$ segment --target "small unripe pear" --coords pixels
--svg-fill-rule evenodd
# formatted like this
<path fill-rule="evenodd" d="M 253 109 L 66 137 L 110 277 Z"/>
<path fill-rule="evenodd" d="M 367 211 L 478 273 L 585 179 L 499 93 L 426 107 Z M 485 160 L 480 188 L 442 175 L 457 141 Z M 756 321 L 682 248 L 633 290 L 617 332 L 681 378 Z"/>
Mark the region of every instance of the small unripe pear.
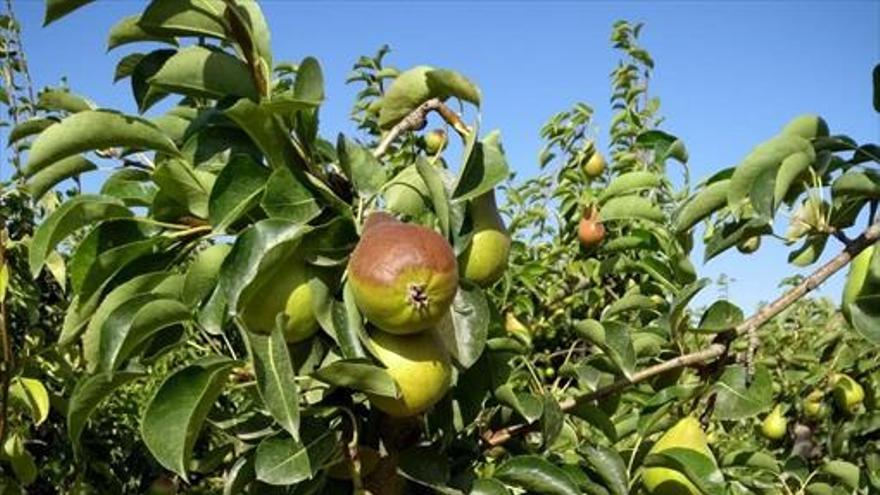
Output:
<path fill-rule="evenodd" d="M 814 390 L 804 399 L 803 406 L 804 416 L 809 419 L 815 420 L 823 418 L 827 413 L 827 408 L 823 401 L 824 399 L 824 393 L 820 390 Z"/>
<path fill-rule="evenodd" d="M 859 383 L 847 375 L 843 374 L 837 374 L 832 377 L 831 381 L 834 399 L 840 409 L 850 414 L 854 414 L 862 403 L 865 397 L 864 389 Z"/>
<path fill-rule="evenodd" d="M 443 151 L 448 144 L 448 137 L 446 131 L 442 129 L 435 129 L 426 133 L 423 138 L 425 150 L 428 155 L 435 155 Z"/>
<path fill-rule="evenodd" d="M 753 253 L 759 249 L 761 244 L 761 239 L 758 235 L 753 237 L 749 238 L 742 241 L 737 244 L 737 250 L 741 253 L 745 254 L 749 254 Z"/>
<path fill-rule="evenodd" d="M 594 151 L 585 164 L 584 169 L 589 178 L 596 178 L 602 175 L 606 167 L 606 161 L 603 155 L 598 151 Z"/>
<path fill-rule="evenodd" d="M 765 437 L 771 440 L 779 440 L 784 437 L 787 429 L 787 421 L 782 412 L 781 406 L 777 405 L 765 418 L 762 424 L 761 431 Z"/>

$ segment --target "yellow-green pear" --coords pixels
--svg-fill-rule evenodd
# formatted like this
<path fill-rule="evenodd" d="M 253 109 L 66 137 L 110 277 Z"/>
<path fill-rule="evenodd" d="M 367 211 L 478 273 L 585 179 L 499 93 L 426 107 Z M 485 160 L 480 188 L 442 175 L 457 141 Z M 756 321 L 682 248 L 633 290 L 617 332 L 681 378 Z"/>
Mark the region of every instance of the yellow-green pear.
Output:
<path fill-rule="evenodd" d="M 278 315 L 283 313 L 284 317 L 283 332 L 288 343 L 300 342 L 312 336 L 318 329 L 318 323 L 313 308 L 312 290 L 309 284 L 311 270 L 303 260 L 297 257 L 291 257 L 273 267 L 274 273 L 269 274 L 263 282 L 249 296 L 241 312 L 241 318 L 247 330 L 261 334 L 270 334 L 275 327 Z"/>
<path fill-rule="evenodd" d="M 428 155 L 435 155 L 445 149 L 448 143 L 448 137 L 446 132 L 442 129 L 435 129 L 426 133 L 423 138 L 424 142 L 425 150 Z"/>
<path fill-rule="evenodd" d="M 779 440 L 784 437 L 787 429 L 787 421 L 783 413 L 780 405 L 776 405 L 774 409 L 765 418 L 762 423 L 761 431 L 765 437 L 771 440 Z"/>
<path fill-rule="evenodd" d="M 690 449 L 711 459 L 714 464 L 715 459 L 708 445 L 707 438 L 697 418 L 689 416 L 681 420 L 661 437 L 654 445 L 649 453 L 657 453 L 674 448 Z M 645 469 L 642 478 L 643 485 L 648 492 L 654 495 L 701 495 L 700 490 L 683 474 L 675 470 L 663 467 L 650 467 Z"/>
<path fill-rule="evenodd" d="M 855 413 L 858 408 L 864 400 L 865 394 L 863 387 L 851 377 L 845 374 L 836 374 L 831 378 L 832 390 L 835 401 L 840 409 L 851 414 Z"/>
<path fill-rule="evenodd" d="M 470 210 L 473 227 L 473 236 L 470 244 L 458 259 L 462 277 L 482 287 L 488 287 L 498 280 L 503 274 L 507 267 L 511 241 L 510 236 L 497 209 L 494 191 L 490 191 L 470 201 Z"/>
<path fill-rule="evenodd" d="M 804 399 L 803 406 L 804 414 L 806 418 L 814 420 L 823 418 L 827 412 L 827 408 L 824 403 L 824 393 L 820 390 L 814 390 Z"/>
<path fill-rule="evenodd" d="M 870 246 L 857 255 L 851 262 L 842 297 L 841 310 L 847 321 L 850 321 L 850 312 L 849 305 L 854 302 L 863 292 L 867 282 L 870 277 L 870 268 L 875 246 Z"/>
<path fill-rule="evenodd" d="M 603 174 L 606 167 L 606 161 L 604 156 L 598 151 L 594 151 L 585 164 L 584 169 L 587 175 L 591 178 L 596 178 Z"/>

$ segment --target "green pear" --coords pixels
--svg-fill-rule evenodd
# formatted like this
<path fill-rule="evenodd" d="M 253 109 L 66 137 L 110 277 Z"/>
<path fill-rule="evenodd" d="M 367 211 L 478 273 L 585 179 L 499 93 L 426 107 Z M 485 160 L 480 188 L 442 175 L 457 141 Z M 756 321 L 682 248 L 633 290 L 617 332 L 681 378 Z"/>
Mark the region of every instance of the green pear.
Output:
<path fill-rule="evenodd" d="M 861 295 L 866 291 L 869 280 L 880 274 L 871 274 L 871 261 L 875 250 L 875 246 L 871 246 L 864 250 L 852 260 L 843 293 L 841 305 L 841 311 L 848 321 L 850 321 L 850 312 L 849 305 L 854 302 Z"/>
<path fill-rule="evenodd" d="M 812 420 L 822 419 L 827 414 L 827 408 L 824 403 L 824 393 L 820 390 L 813 390 L 804 400 L 803 405 L 803 409 L 805 417 Z"/>
<path fill-rule="evenodd" d="M 761 431 L 765 437 L 771 440 L 779 440 L 784 437 L 787 429 L 787 421 L 783 413 L 780 405 L 777 405 L 765 418 L 762 423 Z"/>
<path fill-rule="evenodd" d="M 709 447 L 707 438 L 697 418 L 689 416 L 682 419 L 662 436 L 654 445 L 649 453 L 657 453 L 674 448 L 690 449 L 703 455 L 715 462 L 715 459 Z M 650 467 L 644 470 L 642 478 L 643 485 L 648 492 L 654 495 L 701 495 L 700 490 L 683 474 L 672 469 L 661 467 Z"/>
<path fill-rule="evenodd" d="M 472 200 L 470 204 L 470 211 L 473 227 L 473 236 L 470 244 L 458 259 L 463 278 L 475 283 L 482 287 L 488 287 L 498 280 L 503 274 L 507 267 L 511 241 L 509 234 L 498 211 L 493 190 Z"/>
<path fill-rule="evenodd" d="M 832 390 L 835 401 L 840 409 L 853 415 L 865 399 L 865 393 L 863 387 L 850 376 L 843 374 L 838 374 L 831 377 Z"/>
<path fill-rule="evenodd" d="M 283 331 L 287 342 L 292 343 L 303 341 L 316 333 L 319 327 L 313 308 L 312 290 L 309 281 L 312 276 L 312 271 L 302 258 L 294 256 L 280 263 L 249 296 L 241 312 L 241 318 L 247 330 L 260 334 L 270 334 L 275 327 L 277 315 L 283 313 L 284 319 Z"/>
<path fill-rule="evenodd" d="M 435 155 L 443 151 L 448 144 L 448 137 L 446 132 L 442 129 L 435 129 L 426 133 L 423 138 L 425 150 L 428 155 Z"/>

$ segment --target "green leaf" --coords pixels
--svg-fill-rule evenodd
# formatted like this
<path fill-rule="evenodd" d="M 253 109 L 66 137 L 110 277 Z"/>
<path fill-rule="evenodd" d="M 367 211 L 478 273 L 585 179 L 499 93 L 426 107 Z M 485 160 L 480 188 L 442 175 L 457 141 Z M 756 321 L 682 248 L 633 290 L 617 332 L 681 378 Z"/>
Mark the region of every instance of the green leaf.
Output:
<path fill-rule="evenodd" d="M 117 171 L 108 177 L 104 182 L 101 188 L 100 194 L 121 199 L 128 207 L 137 206 L 149 206 L 153 201 L 156 192 L 156 188 L 152 181 L 150 173 L 144 170 L 125 168 Z"/>
<path fill-rule="evenodd" d="M 33 457 L 24 445 L 24 441 L 20 433 L 16 432 L 12 432 L 7 437 L 3 445 L 2 457 L 10 463 L 16 479 L 23 485 L 28 485 L 34 482 L 38 474 L 37 467 Z"/>
<path fill-rule="evenodd" d="M 64 89 L 49 89 L 40 93 L 37 103 L 37 107 L 44 110 L 55 111 L 63 111 L 71 114 L 86 111 L 93 110 L 96 105 L 82 97 Z"/>
<path fill-rule="evenodd" d="M 696 295 L 704 288 L 712 282 L 707 278 L 702 278 L 684 287 L 675 296 L 671 304 L 667 319 L 670 331 L 672 335 L 679 335 L 682 326 L 686 325 L 687 307 Z"/>
<path fill-rule="evenodd" d="M 247 334 L 257 382 L 257 387 L 267 409 L 279 425 L 283 428 L 297 441 L 299 440 L 300 411 L 299 406 L 299 391 L 296 379 L 296 375 L 281 325 L 277 325 L 270 335 L 259 335 L 249 332 Z"/>
<path fill-rule="evenodd" d="M 838 195 L 859 198 L 880 199 L 880 173 L 869 169 L 863 170 L 851 170 L 839 176 L 832 184 L 831 191 L 836 200 Z"/>
<path fill-rule="evenodd" d="M 510 173 L 509 167 L 501 144 L 499 131 L 492 131 L 482 140 L 476 143 L 470 153 L 466 154 L 467 160 L 458 178 L 453 190 L 452 199 L 456 201 L 464 201 L 473 199 L 490 191 L 497 185 L 507 178 Z"/>
<path fill-rule="evenodd" d="M 416 162 L 416 166 L 420 176 L 427 186 L 429 191 L 433 208 L 438 220 L 441 232 L 445 236 L 449 235 L 451 225 L 450 212 L 450 207 L 445 186 L 439 170 L 425 159 L 421 156 Z"/>
<path fill-rule="evenodd" d="M 287 168 L 278 168 L 272 172 L 265 186 L 265 192 L 261 200 L 260 205 L 270 217 L 284 219 L 296 223 L 306 223 L 315 218 L 320 213 L 321 208 L 311 191 L 303 184 Z"/>
<path fill-rule="evenodd" d="M 32 118 L 17 125 L 10 131 L 7 143 L 10 145 L 27 137 L 40 133 L 57 122 L 57 120 L 48 118 Z"/>
<path fill-rule="evenodd" d="M 107 250 L 101 253 L 93 260 L 83 278 L 77 295 L 86 300 L 106 286 L 111 279 L 129 265 L 141 259 L 147 258 L 165 243 L 166 239 L 160 236 L 154 236 L 149 238 L 127 243 Z"/>
<path fill-rule="evenodd" d="M 740 365 L 727 366 L 719 381 L 714 386 L 717 396 L 714 414 L 717 419 L 724 420 L 737 420 L 754 417 L 758 414 L 767 410 L 772 406 L 773 399 L 772 380 L 766 368 L 762 366 L 757 366 L 754 374 L 747 386 L 747 369 Z"/>
<path fill-rule="evenodd" d="M 156 168 L 153 174 L 153 180 L 160 188 L 154 201 L 152 210 L 155 216 L 175 220 L 184 214 L 188 214 L 200 218 L 208 218 L 211 190 L 216 179 L 214 175 L 203 170 L 196 169 L 182 159 L 172 159 L 164 162 Z M 173 205 L 173 213 L 169 213 L 169 205 Z M 160 202 L 160 195 L 164 203 Z"/>
<path fill-rule="evenodd" d="M 761 217 L 757 217 L 727 223 L 717 229 L 706 244 L 704 255 L 704 262 L 709 260 L 729 249 L 735 246 L 740 242 L 753 237 L 772 233 L 772 229 L 768 223 L 768 219 Z"/>
<path fill-rule="evenodd" d="M 743 311 L 737 306 L 725 300 L 720 300 L 713 303 L 702 315 L 697 331 L 702 332 L 715 333 L 732 330 L 743 321 L 744 317 Z"/>
<path fill-rule="evenodd" d="M 67 117 L 59 123 L 48 128 L 37 137 L 30 150 L 25 175 L 30 176 L 60 160 L 83 152 L 114 147 L 129 147 L 154 150 L 176 156 L 179 152 L 173 142 L 152 123 L 144 119 L 104 110 L 90 110 L 80 112 Z M 101 132 L 93 131 L 101 128 Z"/>
<path fill-rule="evenodd" d="M 36 425 L 41 425 L 48 417 L 50 409 L 50 404 L 48 392 L 42 382 L 37 379 L 17 376 L 12 379 L 9 386 L 9 397 L 29 409 L 33 420 Z"/>
<path fill-rule="evenodd" d="M 276 169 L 288 167 L 294 173 L 305 169 L 305 164 L 299 153 L 294 147 L 288 134 L 276 116 L 266 109 L 247 99 L 241 99 L 233 106 L 225 110 L 224 114 L 241 127 L 264 154 L 271 168 Z M 298 175 L 296 179 L 302 179 Z"/>
<path fill-rule="evenodd" d="M 608 319 L 616 315 L 638 310 L 648 310 L 656 308 L 656 303 L 648 296 L 632 293 L 628 293 L 605 308 L 602 314 L 602 319 Z"/>
<path fill-rule="evenodd" d="M 728 191 L 728 203 L 731 207 L 738 208 L 744 199 L 748 198 L 753 186 L 760 177 L 767 173 L 771 173 L 774 178 L 777 171 L 783 160 L 793 153 L 800 152 L 806 153 L 811 163 L 815 158 L 815 153 L 809 141 L 799 136 L 787 135 L 780 135 L 760 144 L 736 167 L 730 180 Z"/>
<path fill-rule="evenodd" d="M 471 103 L 477 106 L 481 105 L 481 97 L 479 88 L 463 75 L 455 71 L 443 69 L 436 69 L 426 73 L 426 81 L 429 88 L 432 93 L 444 99 L 454 97 Z"/>
<path fill-rule="evenodd" d="M 421 177 L 416 166 L 410 165 L 403 169 L 385 185 L 383 193 L 386 206 L 390 211 L 414 218 L 420 218 L 430 209 L 430 193 L 427 186 Z"/>
<path fill-rule="evenodd" d="M 367 197 L 378 192 L 387 180 L 386 172 L 381 163 L 365 148 L 339 134 L 337 142 L 337 152 L 340 166 L 346 175 L 351 179 L 352 183 L 360 196 Z"/>
<path fill-rule="evenodd" d="M 444 100 L 453 96 L 479 105 L 480 97 L 479 92 L 476 87 L 461 75 L 451 71 L 443 70 L 436 70 L 428 66 L 418 66 L 401 73 L 397 77 L 385 93 L 379 115 L 379 124 L 381 128 L 388 129 L 400 121 L 421 104 L 435 97 Z"/>
<path fill-rule="evenodd" d="M 294 95 L 297 100 L 313 102 L 319 104 L 325 99 L 324 90 L 324 80 L 322 71 L 318 60 L 312 57 L 306 57 L 299 65 L 294 86 Z"/>
<path fill-rule="evenodd" d="M 645 458 L 644 467 L 656 466 L 669 468 L 684 474 L 704 495 L 722 495 L 726 494 L 724 476 L 713 460 L 700 452 L 690 449 L 677 447 L 650 454 Z"/>
<path fill-rule="evenodd" d="M 84 173 L 97 169 L 97 165 L 80 155 L 76 155 L 61 160 L 44 169 L 30 177 L 27 183 L 27 188 L 30 192 L 34 200 L 38 200 L 58 184 L 68 179 L 76 177 Z"/>
<path fill-rule="evenodd" d="M 505 384 L 498 387 L 494 390 L 494 396 L 498 401 L 514 410 L 530 424 L 540 418 L 543 412 L 544 405 L 542 400 L 535 396 L 527 393 L 516 392 L 510 384 Z"/>
<path fill-rule="evenodd" d="M 117 199 L 98 195 L 81 195 L 73 198 L 64 203 L 51 213 L 38 227 L 31 241 L 29 251 L 29 266 L 32 274 L 35 278 L 39 273 L 49 253 L 63 240 L 75 231 L 90 224 L 105 220 L 132 216 L 132 212 Z"/>
<path fill-rule="evenodd" d="M 503 483 L 491 478 L 483 478 L 475 481 L 468 495 L 509 495 L 510 493 L 506 488 Z"/>
<path fill-rule="evenodd" d="M 311 374 L 316 379 L 334 386 L 347 388 L 371 394 L 395 398 L 400 397 L 396 383 L 384 368 L 373 365 L 370 360 L 362 358 L 352 358 L 335 361 L 322 367 Z"/>
<path fill-rule="evenodd" d="M 315 301 L 315 313 L 320 325 L 337 343 L 344 358 L 364 358 L 366 354 L 361 343 L 360 335 L 364 333 L 363 319 L 355 303 L 352 291 L 347 282 L 343 289 L 343 299 L 341 303 L 332 297 L 331 291 L 327 284 L 319 277 L 315 277 L 310 281 L 313 300 Z"/>
<path fill-rule="evenodd" d="M 631 195 L 613 198 L 606 202 L 600 211 L 600 217 L 602 221 L 607 221 L 631 219 L 641 219 L 660 223 L 665 220 L 665 216 L 658 206 L 648 199 L 640 196 Z"/>
<path fill-rule="evenodd" d="M 117 369 L 151 338 L 159 333 L 163 329 L 189 321 L 191 317 L 189 308 L 180 302 L 153 294 L 144 294 L 130 299 L 107 316 L 101 329 L 100 352 L 100 371 L 111 372 Z"/>
<path fill-rule="evenodd" d="M 543 406 L 543 411 L 540 420 L 540 426 L 543 444 L 546 446 L 552 446 L 559 436 L 562 430 L 564 421 L 564 414 L 557 400 L 549 394 L 544 394 L 542 398 Z"/>
<path fill-rule="evenodd" d="M 577 335 L 599 347 L 611 360 L 624 376 L 631 377 L 636 363 L 636 356 L 630 335 L 630 329 L 622 323 L 613 321 L 606 321 L 602 323 L 591 319 L 575 322 L 574 329 Z"/>
<path fill-rule="evenodd" d="M 819 260 L 830 236 L 824 233 L 823 235 L 812 235 L 807 237 L 801 247 L 790 253 L 788 257 L 788 262 L 796 266 L 801 267 L 809 266 Z"/>
<path fill-rule="evenodd" d="M 222 391 L 229 371 L 237 362 L 219 356 L 210 356 L 198 360 L 171 373 L 162 384 L 147 406 L 141 422 L 141 434 L 147 447 L 160 464 L 171 471 L 185 477 L 194 445 L 207 414 Z"/>
<path fill-rule="evenodd" d="M 842 460 L 830 460 L 821 467 L 821 472 L 833 477 L 841 481 L 851 490 L 857 490 L 859 487 L 860 475 L 858 466 Z"/>
<path fill-rule="evenodd" d="M 94 2 L 94 0 L 46 0 L 46 7 L 43 26 L 46 26 L 76 10 L 90 3 Z"/>
<path fill-rule="evenodd" d="M 808 171 L 813 164 L 815 157 L 814 152 L 812 155 L 802 152 L 798 152 L 790 155 L 783 160 L 776 175 L 775 181 L 773 206 L 774 210 L 781 204 L 797 180 L 803 181 L 809 179 Z"/>
<path fill-rule="evenodd" d="M 161 88 L 150 83 L 151 79 L 162 69 L 166 62 L 178 53 L 175 49 L 158 49 L 144 56 L 133 69 L 130 82 L 133 96 L 138 107 L 139 113 L 143 113 L 160 101 L 170 94 Z"/>
<path fill-rule="evenodd" d="M 506 483 L 533 492 L 549 495 L 577 495 L 581 493 L 575 481 L 562 469 L 552 464 L 539 456 L 526 455 L 515 457 L 505 462 L 495 470 L 494 477 Z"/>
<path fill-rule="evenodd" d="M 219 174 L 211 190 L 209 204 L 209 220 L 215 232 L 224 232 L 228 227 L 248 213 L 259 201 L 265 189 L 270 173 L 269 169 L 257 163 L 248 155 L 240 154 L 232 157 L 229 162 Z"/>
<path fill-rule="evenodd" d="M 115 83 L 131 76 L 135 68 L 144 58 L 145 54 L 136 52 L 125 56 L 118 61 L 114 73 L 113 83 Z"/>
<path fill-rule="evenodd" d="M 850 318 L 853 327 L 857 333 L 870 342 L 875 345 L 880 345 L 880 294 L 868 294 L 858 297 L 853 303 L 849 303 Z"/>
<path fill-rule="evenodd" d="M 182 294 L 183 302 L 192 307 L 198 306 L 210 293 L 215 288 L 223 261 L 231 250 L 232 246 L 228 244 L 215 244 L 198 253 L 187 270 L 184 281 Z"/>
<path fill-rule="evenodd" d="M 591 446 L 586 448 L 585 453 L 586 460 L 604 482 L 603 484 L 609 491 L 613 495 L 627 495 L 628 491 L 628 471 L 626 465 L 620 455 L 614 450 L 608 447 L 598 445 L 594 447 Z"/>
<path fill-rule="evenodd" d="M 602 192 L 599 197 L 599 202 L 602 203 L 611 198 L 631 193 L 645 189 L 652 189 L 660 186 L 663 180 L 661 176 L 652 172 L 640 171 L 636 171 L 623 174 L 614 178 Z"/>
<path fill-rule="evenodd" d="M 256 223 L 237 238 L 232 250 L 224 260 L 217 287 L 225 293 L 231 315 L 236 314 L 240 295 L 255 279 L 264 266 L 270 266 L 273 262 L 290 253 L 290 248 L 295 248 L 302 236 L 311 230 L 311 227 L 278 219 L 268 219 Z"/>
<path fill-rule="evenodd" d="M 77 383 L 69 399 L 67 414 L 67 426 L 68 436 L 72 443 L 75 454 L 79 457 L 80 447 L 80 436 L 85 427 L 88 420 L 92 413 L 102 401 L 120 387 L 134 379 L 144 376 L 142 372 L 128 371 L 121 371 L 114 373 L 104 373 L 83 376 Z"/>
<path fill-rule="evenodd" d="M 258 480 L 273 485 L 292 485 L 311 478 L 339 453 L 338 435 L 334 430 L 325 428 L 320 431 L 308 433 L 315 428 L 309 428 L 304 433 L 302 443 L 282 434 L 264 439 L 257 448 L 255 460 L 255 469 Z"/>
<path fill-rule="evenodd" d="M 219 99 L 230 96 L 236 96 L 258 100 L 259 93 L 248 66 L 237 58 L 226 53 L 198 46 L 191 46 L 177 51 L 148 82 L 152 85 L 167 91 L 194 97 L 201 97 Z"/>
<path fill-rule="evenodd" d="M 442 320 L 437 327 L 437 334 L 456 361 L 464 368 L 468 368 L 477 361 L 485 348 L 490 322 L 489 306 L 485 295 L 481 289 L 474 284 L 462 283 L 453 301 L 450 311 L 450 317 Z"/>
<path fill-rule="evenodd" d="M 144 30 L 165 36 L 186 37 L 199 37 L 203 36 L 226 40 L 226 34 L 223 18 L 225 8 L 223 0 L 153 0 L 142 14 L 139 24 Z"/>
<path fill-rule="evenodd" d="M 137 15 L 133 15 L 124 18 L 112 27 L 109 35 L 107 49 L 109 51 L 122 45 L 138 42 L 146 42 L 146 41 L 166 43 L 177 46 L 177 41 L 172 37 L 159 34 L 145 29 L 141 22 L 141 16 Z"/>
<path fill-rule="evenodd" d="M 711 183 L 689 199 L 677 214 L 675 220 L 674 227 L 676 232 L 683 232 L 688 230 L 700 221 L 723 207 L 727 205 L 727 192 L 730 182 L 728 178 Z"/>

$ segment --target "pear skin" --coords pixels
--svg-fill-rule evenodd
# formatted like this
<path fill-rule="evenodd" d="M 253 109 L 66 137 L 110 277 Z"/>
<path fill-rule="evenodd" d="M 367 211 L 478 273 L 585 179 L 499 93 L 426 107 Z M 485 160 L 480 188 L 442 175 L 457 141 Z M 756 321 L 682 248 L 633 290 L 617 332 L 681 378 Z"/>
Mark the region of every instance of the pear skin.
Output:
<path fill-rule="evenodd" d="M 674 448 L 681 448 L 693 450 L 710 458 L 715 463 L 715 459 L 709 447 L 707 438 L 698 420 L 690 416 L 682 419 L 662 436 L 654 445 L 649 453 L 655 453 Z M 648 492 L 654 495 L 701 495 L 700 490 L 688 480 L 684 474 L 668 468 L 660 467 L 651 467 L 644 470 L 642 477 L 643 485 Z"/>
<path fill-rule="evenodd" d="M 472 200 L 470 207 L 474 233 L 470 245 L 460 257 L 459 261 L 462 277 L 482 287 L 488 287 L 501 278 L 507 268 L 511 242 L 510 236 L 497 209 L 494 190 Z"/>

